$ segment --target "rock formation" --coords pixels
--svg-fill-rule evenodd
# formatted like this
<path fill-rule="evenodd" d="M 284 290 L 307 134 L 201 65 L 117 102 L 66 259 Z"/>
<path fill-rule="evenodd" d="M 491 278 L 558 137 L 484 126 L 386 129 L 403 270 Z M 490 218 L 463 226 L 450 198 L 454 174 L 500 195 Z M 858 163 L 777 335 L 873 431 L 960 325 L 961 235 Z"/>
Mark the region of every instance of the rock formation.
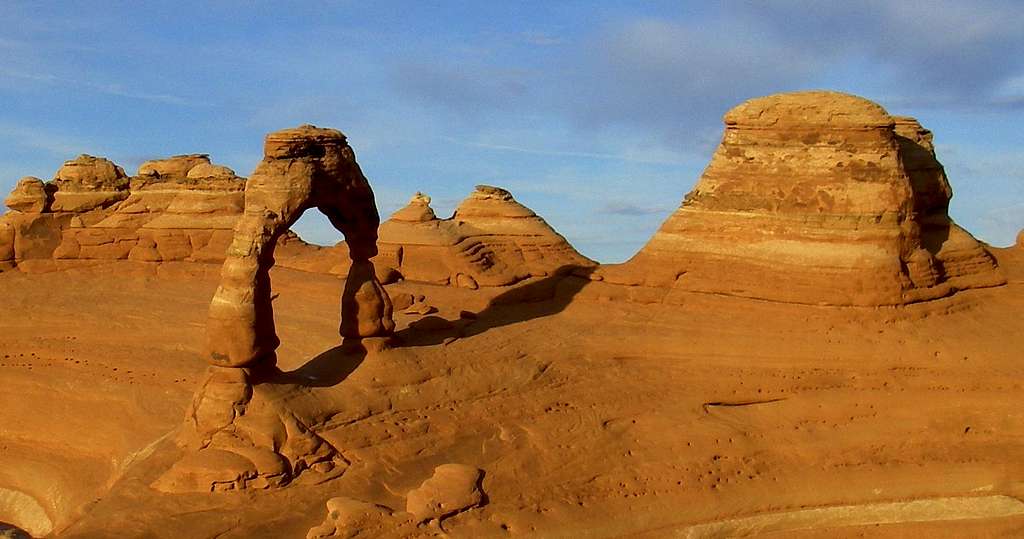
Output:
<path fill-rule="evenodd" d="M 354 155 L 341 132 L 304 126 L 273 133 L 266 138 L 264 159 L 246 184 L 245 209 L 234 230 L 234 238 L 223 267 L 221 284 L 212 300 L 208 325 L 210 360 L 215 366 L 240 367 L 259 362 L 272 364 L 274 352 L 279 343 L 273 325 L 269 271 L 274 263 L 273 252 L 277 240 L 307 209 L 315 207 L 328 216 L 332 224 L 344 234 L 352 263 L 342 301 L 343 316 L 341 336 L 358 338 L 389 335 L 394 328 L 389 298 L 375 277 L 370 259 L 377 254 L 376 240 L 379 220 L 372 191 L 355 161 Z"/>
<path fill-rule="evenodd" d="M 428 479 L 419 487 L 408 493 L 406 511 L 411 514 L 415 522 L 420 523 L 449 516 L 473 507 L 483 504 L 483 494 L 480 488 L 482 473 L 478 468 L 460 464 L 445 464 L 437 467 L 432 477 Z"/>
<path fill-rule="evenodd" d="M 32 177 L 22 179 L 5 202 L 13 211 L 0 218 L 12 239 L 6 242 L 0 232 L 0 265 L 12 266 L 16 263 L 25 268 L 55 269 L 76 264 L 107 260 L 221 262 L 231 237 L 231 230 L 242 210 L 244 179 L 236 177 L 229 169 L 210 164 L 206 156 L 180 157 L 143 164 L 142 170 L 162 170 L 143 176 L 127 177 L 122 168 L 103 158 L 83 155 L 64 164 L 49 184 Z M 152 167 L 150 163 L 162 163 L 162 167 Z M 193 174 L 198 169 L 210 173 Z"/>
<path fill-rule="evenodd" d="M 391 267 L 404 279 L 429 283 L 474 288 L 481 286 L 506 286 L 530 277 L 546 276 L 563 267 L 594 266 L 593 262 L 581 255 L 539 216 L 518 202 L 504 189 L 481 185 L 458 206 L 451 219 L 438 219 L 429 205 L 430 198 L 420 193 L 416 194 L 405 207 L 394 213 L 380 228 L 380 253 L 375 261 L 379 267 Z"/>
<path fill-rule="evenodd" d="M 310 529 L 307 535 L 307 539 L 314 539 L 337 538 L 342 539 L 361 536 L 366 537 L 383 535 L 388 532 L 394 532 L 394 528 L 401 524 L 392 518 L 392 511 L 386 507 L 345 497 L 336 497 L 330 499 L 326 502 L 327 516 L 321 524 Z"/>
<path fill-rule="evenodd" d="M 678 209 L 635 257 L 623 265 L 601 269 L 595 277 L 610 282 L 662 290 L 662 297 L 675 291 L 703 292 L 798 303 L 838 305 L 896 305 L 942 297 L 961 289 L 1003 284 L 1003 276 L 982 246 L 946 214 L 951 191 L 942 167 L 935 158 L 930 133 L 911 118 L 890 116 L 881 106 L 860 97 L 840 93 L 816 91 L 774 95 L 747 101 L 725 114 L 725 134 L 703 176 Z"/>
<path fill-rule="evenodd" d="M 175 261 L 223 263 L 234 226 L 243 213 L 245 181 L 228 168 L 212 164 L 206 154 L 192 154 L 144 162 L 135 177 L 125 177 L 123 169 L 103 158 L 82 156 L 65 164 L 51 183 L 28 177 L 21 180 L 5 202 L 13 211 L 0 218 L 0 271 L 17 265 L 26 271 L 49 270 L 99 261 L 125 260 L 154 263 Z M 513 199 L 508 190 L 480 185 L 460 206 L 452 218 L 439 220 L 430 206 L 430 197 L 419 193 L 380 227 L 379 253 L 373 258 L 377 280 L 388 284 L 399 279 L 470 288 L 511 285 L 527 278 L 545 276 L 564 267 L 594 266 L 539 216 Z M 351 269 L 346 241 L 334 247 L 310 246 L 290 231 L 280 235 L 276 256 L 280 265 L 306 271 L 347 275 Z"/>
<path fill-rule="evenodd" d="M 184 261 L 189 262 L 222 263 L 233 236 L 233 227 L 243 212 L 245 179 L 237 176 L 230 168 L 213 164 L 205 154 L 192 154 L 145 162 L 136 177 L 125 176 L 123 169 L 107 159 L 84 155 L 65 163 L 49 183 L 29 176 L 21 180 L 4 202 L 12 211 L 0 217 L 0 271 L 17 266 L 26 271 L 50 270 L 105 261 L 126 260 L 151 263 Z M 282 266 L 344 273 L 348 266 L 337 268 L 326 263 L 317 249 L 290 233 L 282 238 L 283 248 L 278 251 Z"/>
<path fill-rule="evenodd" d="M 34 177 L 26 177 L 19 180 L 15 188 L 9 196 L 5 199 L 4 203 L 13 210 L 24 213 L 41 213 L 49 209 L 51 202 L 50 197 L 46 192 L 44 181 Z"/>
<path fill-rule="evenodd" d="M 207 326 L 209 371 L 190 408 L 178 442 L 190 452 L 155 483 L 155 487 L 168 492 L 278 487 L 303 476 L 323 481 L 342 473 L 349 463 L 338 450 L 312 432 L 288 402 L 294 388 L 278 379 L 275 351 L 280 343 L 274 324 L 270 275 L 277 241 L 308 208 L 318 208 L 344 234 L 352 261 L 341 300 L 341 337 L 358 340 L 369 337 L 388 337 L 395 328 L 390 300 L 382 285 L 377 281 L 371 260 L 377 253 L 376 241 L 379 219 L 372 191 L 356 162 L 354 153 L 340 131 L 306 126 L 274 132 L 265 138 L 264 158 L 246 184 L 243 216 L 237 220 L 222 271 L 221 282 L 211 302 Z M 257 392 L 253 381 L 265 382 Z"/>

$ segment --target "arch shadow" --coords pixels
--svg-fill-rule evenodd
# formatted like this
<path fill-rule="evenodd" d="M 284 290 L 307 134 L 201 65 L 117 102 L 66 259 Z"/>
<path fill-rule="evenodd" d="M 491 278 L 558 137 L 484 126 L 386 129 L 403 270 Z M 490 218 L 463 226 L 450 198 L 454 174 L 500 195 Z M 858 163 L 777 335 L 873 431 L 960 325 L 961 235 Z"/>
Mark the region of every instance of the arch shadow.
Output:
<path fill-rule="evenodd" d="M 433 346 L 453 339 L 472 337 L 497 328 L 553 315 L 562 312 L 579 292 L 592 281 L 587 277 L 596 270 L 597 266 L 566 265 L 559 268 L 546 277 L 518 286 L 493 298 L 483 310 L 454 320 L 448 320 L 438 316 L 429 316 L 412 323 L 407 328 L 395 333 L 401 347 Z"/>

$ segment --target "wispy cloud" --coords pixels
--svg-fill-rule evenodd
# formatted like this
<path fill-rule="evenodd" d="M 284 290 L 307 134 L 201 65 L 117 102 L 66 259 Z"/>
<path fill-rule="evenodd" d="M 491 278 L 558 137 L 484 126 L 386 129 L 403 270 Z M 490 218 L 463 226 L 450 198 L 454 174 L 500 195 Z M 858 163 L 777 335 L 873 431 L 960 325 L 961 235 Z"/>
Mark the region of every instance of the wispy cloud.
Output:
<path fill-rule="evenodd" d="M 529 31 L 522 34 L 522 38 L 526 43 L 537 46 L 546 47 L 561 45 L 566 43 L 566 39 L 543 32 L 537 31 Z"/>
<path fill-rule="evenodd" d="M 659 159 L 627 154 L 621 154 L 575 151 L 558 150 L 524 147 L 508 144 L 500 144 L 461 140 L 451 137 L 440 137 L 444 140 L 465 146 L 493 150 L 539 155 L 608 160 L 653 164 L 665 164 L 674 165 L 683 164 L 683 161 L 666 158 Z"/>
<path fill-rule="evenodd" d="M 670 209 L 660 206 L 646 206 L 628 202 L 614 201 L 606 204 L 598 210 L 597 214 L 605 214 L 629 216 L 663 215 L 669 213 Z"/>
<path fill-rule="evenodd" d="M 0 123 L 0 140 L 6 140 L 5 147 L 19 147 L 43 151 L 65 159 L 69 159 L 84 151 L 88 151 L 91 145 L 84 141 L 71 138 L 42 129 L 7 123 Z"/>
<path fill-rule="evenodd" d="M 82 89 L 103 94 L 164 104 L 180 106 L 194 106 L 192 102 L 181 97 L 168 94 L 144 92 L 132 89 L 118 83 L 97 83 L 86 80 L 73 79 L 52 74 L 29 72 L 0 67 L 0 76 L 30 81 L 72 89 Z"/>

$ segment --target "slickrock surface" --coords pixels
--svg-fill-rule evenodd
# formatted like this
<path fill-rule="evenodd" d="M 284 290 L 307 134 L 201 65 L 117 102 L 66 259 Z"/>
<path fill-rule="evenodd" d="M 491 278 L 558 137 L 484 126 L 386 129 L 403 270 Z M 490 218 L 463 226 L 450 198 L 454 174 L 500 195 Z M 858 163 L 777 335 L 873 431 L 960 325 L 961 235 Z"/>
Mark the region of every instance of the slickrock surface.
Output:
<path fill-rule="evenodd" d="M 946 296 L 958 290 L 1003 284 L 1006 280 L 982 245 L 948 218 L 947 209 L 951 191 L 942 168 L 935 158 L 930 133 L 911 118 L 890 116 L 881 106 L 862 98 L 841 93 L 817 91 L 775 95 L 751 100 L 729 111 L 724 118 L 726 129 L 721 143 L 697 185 L 633 260 L 598 273 L 605 281 L 664 290 L 662 298 L 684 290 L 797 303 L 868 306 L 903 304 Z"/>
<path fill-rule="evenodd" d="M 140 165 L 138 172 L 138 176 L 148 176 L 160 178 L 185 178 L 195 168 L 201 165 L 211 166 L 209 156 L 205 154 L 189 154 L 173 156 L 165 159 L 151 160 Z"/>
<path fill-rule="evenodd" d="M 281 394 L 311 432 L 341 452 L 348 463 L 340 477 L 317 485 L 295 480 L 287 488 L 260 490 L 259 476 L 242 492 L 164 494 L 149 486 L 181 456 L 171 440 L 207 370 L 202 358 L 206 309 L 220 279 L 215 273 L 189 273 L 202 265 L 171 262 L 150 278 L 117 274 L 111 265 L 40 274 L 0 273 L 0 293 L 11 316 L 0 318 L 0 377 L 10 398 L 1 407 L 0 487 L 24 493 L 41 506 L 63 538 L 125 537 L 302 537 L 324 521 L 326 500 L 343 496 L 404 513 L 407 493 L 420 486 L 440 464 L 457 462 L 487 470 L 481 485 L 488 503 L 442 521 L 451 537 L 665 537 L 714 522 L 807 509 L 940 498 L 1005 495 L 1024 500 L 1024 422 L 1018 409 L 1024 372 L 1020 359 L 1024 281 L 893 309 L 852 309 L 754 301 L 728 296 L 696 295 L 682 305 L 588 301 L 585 292 L 566 289 L 544 303 L 489 302 L 504 289 L 471 290 L 403 281 L 387 287 L 391 295 L 424 296 L 453 327 L 441 333 L 413 328 L 421 316 L 395 314 L 400 346 L 364 353 L 338 345 L 338 278 L 281 268 L 272 270 L 279 368 L 290 376 L 296 391 L 261 382 L 253 401 Z M 833 528 L 824 520 L 798 537 L 1019 537 L 1024 530 L 1024 516 L 991 517 L 981 512 L 977 519 L 924 523 L 887 521 L 881 527 Z M 370 509 L 363 537 L 421 537 L 441 534 L 428 525 L 409 528 L 382 517 L 383 509 Z M 39 512 L 25 502 L 17 513 L 0 503 L 0 520 L 18 525 Z M 269 415 L 247 409 L 248 431 Z M 1015 264 L 1003 257 L 1017 248 L 996 251 L 1004 268 Z M 478 313 L 476 320 L 459 319 L 462 309 Z M 249 484 L 250 467 L 233 468 Z"/>

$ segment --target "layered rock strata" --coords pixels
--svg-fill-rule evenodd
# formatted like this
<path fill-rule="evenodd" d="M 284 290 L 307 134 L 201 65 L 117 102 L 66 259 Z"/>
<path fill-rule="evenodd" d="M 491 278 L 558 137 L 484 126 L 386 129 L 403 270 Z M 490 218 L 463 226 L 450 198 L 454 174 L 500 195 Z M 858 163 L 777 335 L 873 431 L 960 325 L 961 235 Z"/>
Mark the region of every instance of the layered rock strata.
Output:
<path fill-rule="evenodd" d="M 51 182 L 45 183 L 35 178 L 23 178 L 5 202 L 12 211 L 0 217 L 0 228 L 9 229 L 10 247 L 4 248 L 5 241 L 0 236 L 0 264 L 49 264 L 48 270 L 85 261 L 128 260 L 151 262 L 176 261 L 221 262 L 232 236 L 231 231 L 242 210 L 245 182 L 227 168 L 211 164 L 207 156 L 187 156 L 145 163 L 140 169 L 151 173 L 127 177 L 122 168 L 104 158 L 83 155 L 62 165 Z"/>
<path fill-rule="evenodd" d="M 222 263 L 236 224 L 243 212 L 245 181 L 228 168 L 212 164 L 206 154 L 192 154 L 145 162 L 134 177 L 123 176 L 123 169 L 105 159 L 83 156 L 66 164 L 57 175 L 59 179 L 46 183 L 35 178 L 23 178 L 5 201 L 12 211 L 0 218 L 0 271 L 21 264 L 22 269 L 52 269 L 99 261 L 126 260 L 157 263 L 175 261 Z M 515 200 L 507 190 L 480 185 L 460 205 L 452 218 L 438 219 L 430 205 L 430 197 L 417 193 L 408 204 L 380 226 L 379 254 L 374 259 L 377 279 L 389 284 L 398 279 L 470 288 L 511 285 L 527 278 L 546 276 L 562 268 L 594 266 L 539 216 Z M 280 236 L 276 256 L 280 265 L 312 272 L 346 275 L 350 271 L 347 242 L 326 248 L 308 244 L 289 231 Z M 52 210 L 57 199 L 63 211 Z"/>
<path fill-rule="evenodd" d="M 896 305 L 938 298 L 961 289 L 999 285 L 1006 281 L 983 246 L 950 219 L 947 212 L 951 191 L 942 167 L 936 159 L 930 133 L 911 118 L 890 116 L 881 106 L 862 98 L 841 93 L 816 91 L 773 95 L 748 101 L 726 113 L 723 139 L 696 186 L 641 251 L 625 264 L 596 272 L 597 279 L 663 291 L 661 298 L 677 291 L 723 294 L 786 302 L 833 305 Z"/>
<path fill-rule="evenodd" d="M 407 206 L 394 213 L 380 228 L 380 254 L 376 260 L 378 266 L 392 268 L 403 278 L 408 280 L 473 288 L 481 286 L 506 286 L 530 277 L 543 277 L 565 267 L 588 267 L 596 264 L 579 254 L 566 240 L 530 209 L 517 202 L 507 190 L 481 185 L 458 206 L 451 219 L 438 219 L 429 205 L 430 198 L 417 192 Z"/>

